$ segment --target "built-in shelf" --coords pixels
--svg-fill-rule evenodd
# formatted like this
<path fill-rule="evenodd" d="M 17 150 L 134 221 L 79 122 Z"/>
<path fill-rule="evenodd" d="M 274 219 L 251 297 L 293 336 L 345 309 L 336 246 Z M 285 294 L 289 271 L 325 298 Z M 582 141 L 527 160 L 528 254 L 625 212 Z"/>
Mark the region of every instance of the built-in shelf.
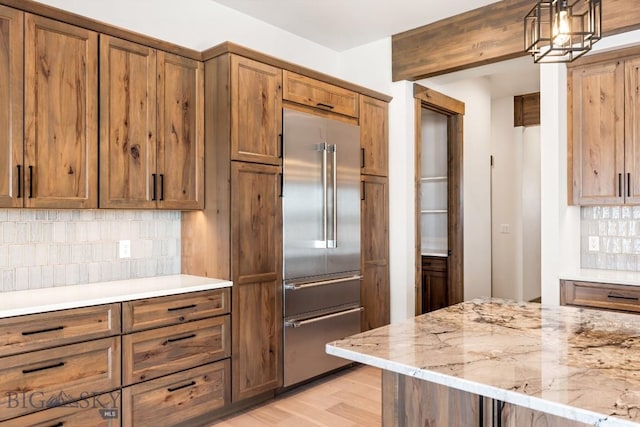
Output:
<path fill-rule="evenodd" d="M 445 176 L 436 176 L 432 177 L 422 177 L 420 178 L 421 182 L 445 182 L 447 181 L 447 177 Z"/>
<path fill-rule="evenodd" d="M 421 210 L 421 213 L 424 214 L 442 214 L 442 213 L 446 214 L 447 212 L 447 210 Z"/>

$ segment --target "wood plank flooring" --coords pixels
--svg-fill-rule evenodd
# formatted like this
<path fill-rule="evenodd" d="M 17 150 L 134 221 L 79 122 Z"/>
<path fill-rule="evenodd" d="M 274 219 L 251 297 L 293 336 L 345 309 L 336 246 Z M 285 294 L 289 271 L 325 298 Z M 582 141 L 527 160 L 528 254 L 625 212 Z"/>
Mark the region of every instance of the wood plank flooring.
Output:
<path fill-rule="evenodd" d="M 343 427 L 362 426 L 373 427 L 381 425 L 381 370 L 367 366 L 358 366 L 308 384 L 278 396 L 277 398 L 262 405 L 221 420 L 214 424 L 217 427 L 256 427 L 271 426 L 294 427 L 310 426 Z"/>

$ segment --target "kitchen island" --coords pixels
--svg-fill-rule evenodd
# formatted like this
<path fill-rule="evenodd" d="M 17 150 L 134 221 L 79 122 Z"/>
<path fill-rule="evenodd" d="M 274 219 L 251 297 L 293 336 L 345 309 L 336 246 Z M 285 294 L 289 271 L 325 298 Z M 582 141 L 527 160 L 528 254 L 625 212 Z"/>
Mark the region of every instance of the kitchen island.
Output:
<path fill-rule="evenodd" d="M 383 369 L 383 425 L 474 426 L 640 426 L 640 316 L 569 307 L 550 307 L 533 303 L 519 303 L 507 300 L 484 298 L 458 304 L 399 323 L 368 331 L 327 345 L 327 353 Z"/>

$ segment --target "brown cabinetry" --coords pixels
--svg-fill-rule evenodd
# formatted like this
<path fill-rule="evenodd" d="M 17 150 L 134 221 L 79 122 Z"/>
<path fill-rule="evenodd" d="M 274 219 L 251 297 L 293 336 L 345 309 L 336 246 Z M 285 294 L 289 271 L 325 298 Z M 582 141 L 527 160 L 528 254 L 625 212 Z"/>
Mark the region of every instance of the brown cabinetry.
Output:
<path fill-rule="evenodd" d="M 361 267 L 363 278 L 361 284 L 361 303 L 364 308 L 362 316 L 362 330 L 370 330 L 390 323 L 390 298 L 389 275 L 388 214 L 388 178 L 364 175 L 360 177 L 362 182 L 361 197 Z"/>
<path fill-rule="evenodd" d="M 640 312 L 640 287 L 625 285 L 563 280 L 560 283 L 560 301 L 561 305 L 569 305 L 581 307 L 594 308 L 636 313 Z"/>
<path fill-rule="evenodd" d="M 360 95 L 360 126 L 361 132 L 360 136 L 362 155 L 361 173 L 369 175 L 388 176 L 388 104 L 389 103 L 366 96 Z"/>
<path fill-rule="evenodd" d="M 448 289 L 448 257 L 422 256 L 422 312 L 425 313 L 449 306 Z"/>
<path fill-rule="evenodd" d="M 26 13 L 25 24 L 24 62 L 25 66 L 24 149 L 24 173 L 25 193 L 24 206 L 38 208 L 97 208 L 97 178 L 98 156 L 97 133 L 98 33 Z"/>
<path fill-rule="evenodd" d="M 569 127 L 568 131 L 569 145 L 569 203 L 579 205 L 600 205 L 630 203 L 635 204 L 640 202 L 640 121 L 638 114 L 640 99 L 636 90 L 640 85 L 640 50 L 633 49 L 629 51 L 621 51 L 617 55 L 607 54 L 586 58 L 569 68 L 568 82 L 569 96 Z"/>
<path fill-rule="evenodd" d="M 230 81 L 231 85 L 230 100 L 231 109 L 230 113 L 231 127 L 231 159 L 235 160 L 267 164 L 280 165 L 282 153 L 281 141 L 282 117 L 282 70 L 250 59 L 235 55 L 229 55 L 230 67 Z"/>
<path fill-rule="evenodd" d="M 203 129 L 204 91 L 203 67 L 202 63 L 101 34 L 100 47 L 100 112 L 101 116 L 100 137 L 100 206 L 108 208 L 143 208 L 198 209 L 204 205 L 204 133 Z"/>
<path fill-rule="evenodd" d="M 24 167 L 23 156 L 23 19 L 24 13 L 4 6 L 0 6 L 0 81 L 4 82 L 0 86 L 0 151 L 4 160 L 0 164 L 0 207 L 19 207 L 23 205 L 24 190 L 22 178 L 22 172 Z"/>
<path fill-rule="evenodd" d="M 359 117 L 359 97 L 358 93 L 290 71 L 283 70 L 283 99 L 293 102 L 353 117 Z"/>

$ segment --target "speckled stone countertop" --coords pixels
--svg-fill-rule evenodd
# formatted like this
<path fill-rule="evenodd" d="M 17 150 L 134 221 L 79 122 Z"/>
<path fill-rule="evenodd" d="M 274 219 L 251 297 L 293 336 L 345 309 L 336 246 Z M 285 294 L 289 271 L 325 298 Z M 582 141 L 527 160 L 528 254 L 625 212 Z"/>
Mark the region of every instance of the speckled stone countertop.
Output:
<path fill-rule="evenodd" d="M 640 316 L 569 307 L 549 307 L 534 303 L 525 303 L 485 298 L 462 303 L 395 324 L 376 329 L 327 344 L 327 353 L 402 374 L 597 426 L 640 426 Z"/>

